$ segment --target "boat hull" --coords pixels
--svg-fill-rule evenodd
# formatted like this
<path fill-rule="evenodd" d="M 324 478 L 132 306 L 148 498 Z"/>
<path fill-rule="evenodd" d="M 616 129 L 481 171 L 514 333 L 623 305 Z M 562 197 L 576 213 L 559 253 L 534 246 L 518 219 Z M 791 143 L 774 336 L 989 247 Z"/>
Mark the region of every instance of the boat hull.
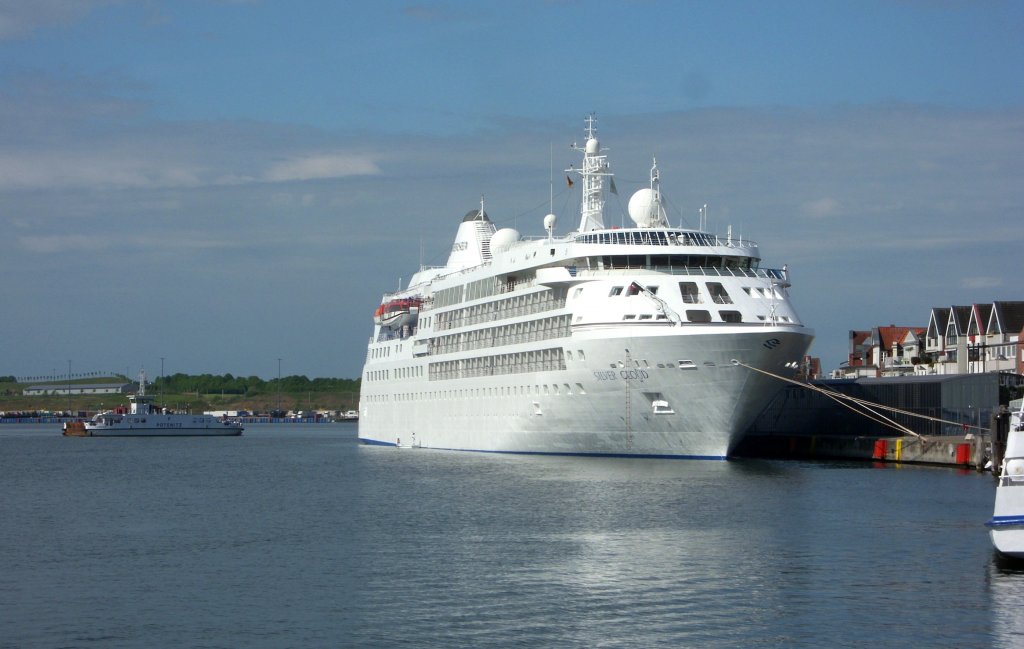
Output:
<path fill-rule="evenodd" d="M 784 373 L 786 364 L 804 357 L 812 336 L 803 330 L 755 327 L 728 333 L 690 333 L 675 327 L 634 329 L 623 335 L 599 328 L 575 331 L 571 339 L 557 342 L 574 356 L 565 362 L 565 370 L 475 377 L 441 381 L 413 380 L 376 387 L 364 383 L 359 424 L 359 438 L 369 444 L 491 452 L 726 459 L 754 419 L 784 384 L 776 378 L 753 370 L 749 366 Z"/>
<path fill-rule="evenodd" d="M 990 535 L 994 548 L 1003 555 L 1017 559 L 1024 559 L 1024 481 L 1014 482 L 1004 478 L 997 488 L 994 512 L 992 519 L 986 523 L 990 530 Z"/>
<path fill-rule="evenodd" d="M 193 437 L 200 436 L 240 436 L 244 430 L 240 427 L 198 428 L 122 428 L 100 427 L 91 428 L 86 426 L 86 436 L 101 437 L 180 437 L 189 436 Z"/>
<path fill-rule="evenodd" d="M 1024 432 L 1021 421 L 1024 411 L 1019 410 L 1013 413 L 1007 438 L 1004 458 L 1000 470 L 992 519 L 986 523 L 990 530 L 990 534 L 993 545 L 1000 554 L 1016 559 L 1024 559 Z"/>
<path fill-rule="evenodd" d="M 231 421 L 223 421 L 205 416 L 161 415 L 149 414 L 145 416 L 131 416 L 124 419 L 138 419 L 139 421 L 123 421 L 112 423 L 78 422 L 69 422 L 64 425 L 64 436 L 122 437 L 239 436 L 243 431 L 243 426 L 239 423 Z"/>
<path fill-rule="evenodd" d="M 993 519 L 990 523 L 990 536 L 994 547 L 1001 555 L 1020 560 L 1024 560 L 1024 517 L 1018 517 L 1014 519 Z"/>

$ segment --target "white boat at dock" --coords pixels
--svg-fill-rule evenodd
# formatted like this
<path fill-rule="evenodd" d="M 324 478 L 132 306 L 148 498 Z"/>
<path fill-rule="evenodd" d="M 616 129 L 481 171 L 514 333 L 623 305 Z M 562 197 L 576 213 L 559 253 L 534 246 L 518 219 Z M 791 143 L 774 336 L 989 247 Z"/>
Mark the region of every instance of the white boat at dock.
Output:
<path fill-rule="evenodd" d="M 1017 399 L 1010 403 L 1011 410 L 1009 428 L 1003 459 L 1000 463 L 993 516 L 987 524 L 994 547 L 1000 554 L 1017 559 L 1024 559 L 1024 399 Z"/>
<path fill-rule="evenodd" d="M 130 407 L 106 411 L 98 414 L 88 421 L 66 422 L 63 428 L 64 436 L 237 436 L 243 433 L 243 425 L 237 419 L 201 414 L 177 413 L 152 406 L 153 397 L 146 394 L 146 376 L 143 370 L 139 377 L 139 389 L 137 393 L 129 396 Z"/>

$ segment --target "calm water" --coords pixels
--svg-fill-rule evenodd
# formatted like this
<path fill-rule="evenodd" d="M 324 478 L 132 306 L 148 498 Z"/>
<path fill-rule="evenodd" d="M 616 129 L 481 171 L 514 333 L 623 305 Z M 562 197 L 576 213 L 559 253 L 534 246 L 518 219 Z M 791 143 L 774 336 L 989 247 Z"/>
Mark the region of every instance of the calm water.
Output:
<path fill-rule="evenodd" d="M 947 469 L 763 461 L 709 462 L 510 456 L 359 446 L 353 425 L 250 426 L 241 438 L 113 439 L 62 438 L 56 427 L 0 427 L 0 647 L 17 647 L 1001 647 L 1024 646 L 1024 573 L 996 563 L 983 522 L 991 515 L 995 484 L 990 476 Z"/>

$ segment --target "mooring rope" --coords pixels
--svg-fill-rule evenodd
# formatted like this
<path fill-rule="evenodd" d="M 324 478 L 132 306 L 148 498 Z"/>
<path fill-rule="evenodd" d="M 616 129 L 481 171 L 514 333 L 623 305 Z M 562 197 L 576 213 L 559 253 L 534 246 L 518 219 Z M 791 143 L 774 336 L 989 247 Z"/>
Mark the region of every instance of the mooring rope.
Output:
<path fill-rule="evenodd" d="M 923 436 L 875 411 L 874 408 L 889 411 L 893 413 L 922 419 L 930 421 L 984 431 L 983 427 L 956 422 L 880 404 L 793 379 L 745 364 L 733 358 L 732 363 L 737 366 L 741 366 L 768 376 L 821 393 L 853 411 L 877 422 L 923 440 Z M 869 415 L 845 402 L 851 402 L 873 414 Z"/>

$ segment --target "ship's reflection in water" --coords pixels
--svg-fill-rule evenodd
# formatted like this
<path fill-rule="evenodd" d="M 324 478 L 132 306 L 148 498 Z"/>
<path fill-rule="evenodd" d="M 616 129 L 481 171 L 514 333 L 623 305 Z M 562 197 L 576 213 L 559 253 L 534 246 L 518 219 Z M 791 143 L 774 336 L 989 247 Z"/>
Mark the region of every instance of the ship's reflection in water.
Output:
<path fill-rule="evenodd" d="M 989 589 L 991 599 L 993 646 L 1002 647 L 1024 647 L 1024 560 L 1011 559 L 993 551 L 988 575 Z"/>

